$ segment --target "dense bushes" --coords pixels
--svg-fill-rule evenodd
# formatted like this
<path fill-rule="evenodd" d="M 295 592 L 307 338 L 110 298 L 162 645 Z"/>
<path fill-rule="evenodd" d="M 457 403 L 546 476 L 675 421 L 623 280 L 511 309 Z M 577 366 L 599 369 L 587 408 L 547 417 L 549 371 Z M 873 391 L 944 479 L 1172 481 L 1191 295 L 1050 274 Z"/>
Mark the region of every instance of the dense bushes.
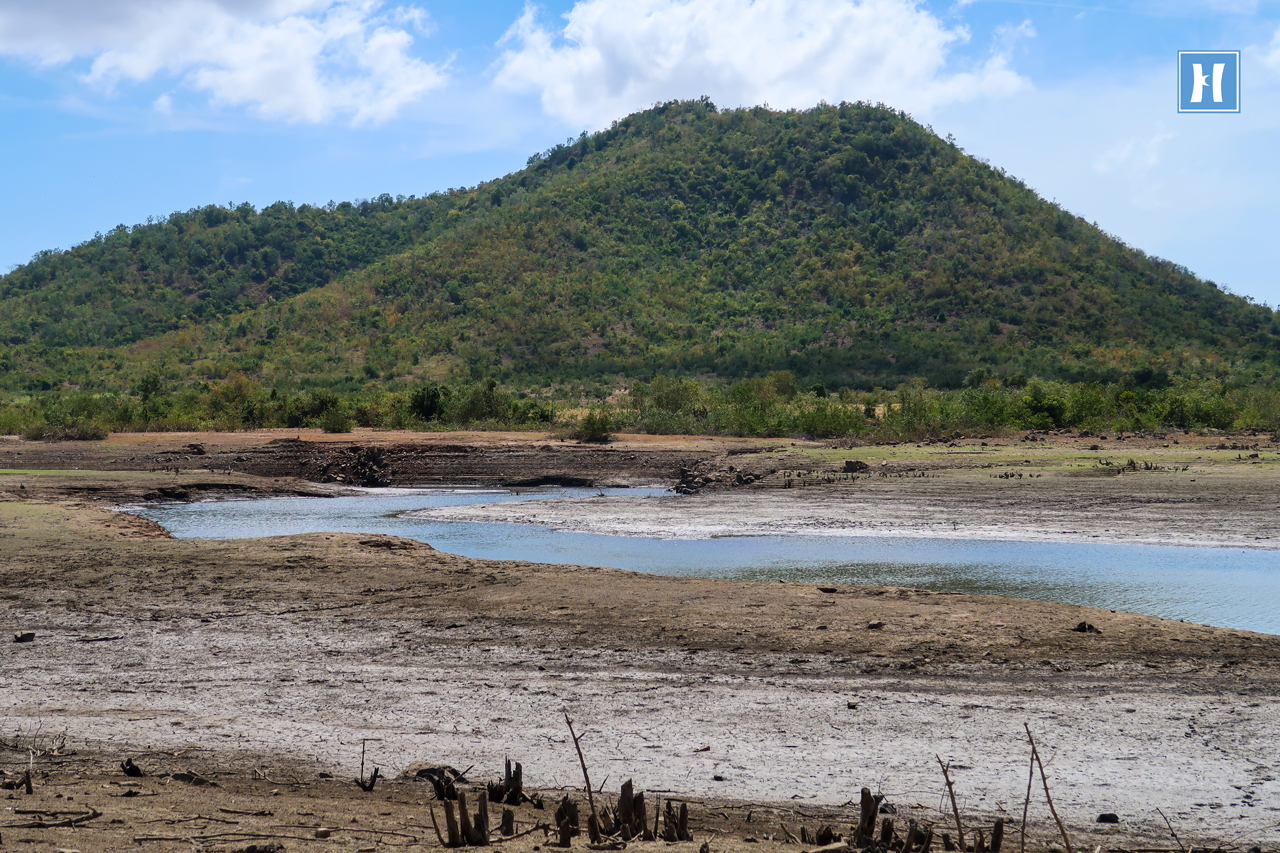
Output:
<path fill-rule="evenodd" d="M 542 393 L 512 392 L 490 378 L 462 386 L 433 383 L 394 393 L 373 385 L 347 394 L 333 389 L 313 389 L 292 395 L 269 391 L 241 375 L 168 394 L 160 381 L 145 381 L 130 395 L 55 391 L 0 400 L 0 432 L 47 440 L 102 438 L 110 431 L 230 430 L 269 427 L 314 428 L 340 433 L 357 426 L 417 430 L 460 428 L 554 428 L 581 441 L 605 441 L 616 432 L 758 436 L 850 437 L 877 440 L 1067 427 L 1095 431 L 1280 429 L 1280 389 L 1173 380 L 1164 388 L 1142 388 L 1130 383 L 1062 383 L 1016 377 L 1007 383 L 990 376 L 956 390 L 933 389 L 920 379 L 891 390 L 829 390 L 824 386 L 798 390 L 791 374 L 781 372 L 728 385 L 705 385 L 689 379 L 661 376 L 603 400 Z"/>

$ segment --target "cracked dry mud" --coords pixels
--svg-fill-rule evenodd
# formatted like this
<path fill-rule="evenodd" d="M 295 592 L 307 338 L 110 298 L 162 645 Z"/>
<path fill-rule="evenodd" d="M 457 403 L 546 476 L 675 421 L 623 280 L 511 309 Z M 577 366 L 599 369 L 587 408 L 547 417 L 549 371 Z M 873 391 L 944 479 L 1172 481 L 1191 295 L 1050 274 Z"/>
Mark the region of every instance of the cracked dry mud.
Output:
<path fill-rule="evenodd" d="M 243 849 L 255 834 L 276 837 L 290 850 L 435 848 L 424 783 L 393 780 L 364 795 L 349 781 L 359 772 L 360 750 L 392 777 L 417 759 L 451 764 L 481 781 L 497 777 L 505 755 L 525 762 L 527 784 L 549 789 L 582 784 L 562 712 L 588 731 L 583 743 L 595 782 L 614 792 L 625 777 L 646 791 L 691 799 L 696 840 L 717 849 L 791 850 L 779 825 L 848 828 L 859 787 L 881 790 L 899 810 L 899 820 L 951 821 L 935 754 L 951 762 L 966 823 L 1021 817 L 1029 756 L 1022 724 L 1029 723 L 1045 756 L 1055 802 L 1078 848 L 1174 847 L 1160 808 L 1185 842 L 1273 847 L 1280 841 L 1280 638 L 1067 605 L 900 589 L 753 583 L 650 576 L 607 569 L 465 559 L 391 537 L 326 534 L 233 541 L 174 540 L 147 522 L 94 506 L 97 501 L 149 494 L 165 483 L 215 482 L 211 473 L 154 474 L 143 472 L 0 475 L 0 623 L 37 634 L 34 643 L 0 643 L 0 767 L 9 781 L 34 762 L 36 793 L 0 791 L 4 808 L 103 814 L 75 828 L 0 828 L 0 843 L 25 849 L 193 849 Z M 758 486 L 695 497 L 729 523 L 830 514 L 852 487 L 838 482 L 782 492 L 774 485 L 782 470 L 838 470 L 839 457 L 857 455 L 900 468 L 937 462 L 914 448 L 844 450 L 774 442 L 757 460 L 779 469 Z M 1268 465 L 1233 464 L 1220 452 L 1199 468 L 1198 514 L 1205 529 L 1270 535 L 1276 481 Z M 1047 477 L 1024 482 L 1022 510 L 1030 515 L 1084 483 L 1114 505 L 1137 505 L 1175 478 L 1072 478 L 1060 467 L 1061 447 L 1039 448 Z M 856 496 L 869 504 L 948 499 L 941 483 L 995 491 L 994 470 L 937 467 L 938 479 L 878 478 Z M 682 464 L 755 465 L 751 455 L 673 441 L 637 465 L 591 463 L 598 477 L 647 478 Z M 225 473 L 218 493 L 298 493 L 314 484 Z M 27 456 L 62 451 L 66 469 L 120 457 L 120 440 L 104 449 L 12 445 Z M 1039 850 L 1061 843 L 1037 792 L 1028 846 Z M 1106 522 L 1119 540 L 1146 527 L 1112 511 Z M 183 769 L 219 783 L 198 789 L 163 775 Z M 586 470 L 568 447 L 555 451 L 559 471 Z M 115 765 L 132 756 L 150 775 L 128 780 Z M 571 516 L 613 524 L 586 501 Z M 617 460 L 646 452 L 638 441 L 612 448 Z M 528 851 L 543 838 L 537 833 L 505 846 Z M 981 521 L 983 500 L 967 502 L 954 500 Z M 1082 620 L 1100 627 L 1101 635 L 1071 631 Z M 1100 812 L 1117 812 L 1119 825 L 1096 824 Z M 0 824 L 31 822 L 8 810 Z M 524 806 L 522 823 L 546 818 Z"/>

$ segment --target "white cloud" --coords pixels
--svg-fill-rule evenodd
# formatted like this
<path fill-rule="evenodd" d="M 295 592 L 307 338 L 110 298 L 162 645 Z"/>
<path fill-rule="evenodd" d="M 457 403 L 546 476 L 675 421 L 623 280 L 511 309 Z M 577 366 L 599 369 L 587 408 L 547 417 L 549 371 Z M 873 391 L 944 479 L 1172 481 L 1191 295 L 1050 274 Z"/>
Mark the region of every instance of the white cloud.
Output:
<path fill-rule="evenodd" d="M 413 36 L 405 26 L 424 32 L 430 22 L 418 7 L 398 7 L 383 15 L 380 0 L 276 0 L 267 3 L 238 0 L 50 0 L 38 4 L 14 0 L 0 0 L 0 54 L 20 57 L 46 65 L 61 65 L 80 59 L 91 60 L 83 81 L 109 91 L 125 82 L 139 83 L 165 74 L 179 79 L 188 87 L 207 93 L 214 104 L 248 107 L 265 118 L 322 123 L 342 116 L 355 124 L 385 122 L 407 104 L 445 83 L 445 69 L 412 56 Z"/>
<path fill-rule="evenodd" d="M 1166 141 L 1174 138 L 1174 133 L 1158 132 L 1144 140 L 1130 137 L 1114 145 L 1102 153 L 1094 162 L 1094 169 L 1103 174 L 1123 169 L 1132 172 L 1143 172 L 1154 168 L 1160 161 L 1161 148 Z"/>
<path fill-rule="evenodd" d="M 1273 37 L 1271 43 L 1267 49 L 1265 54 L 1262 58 L 1263 63 L 1271 70 L 1280 72 L 1280 28 L 1278 28 Z"/>
<path fill-rule="evenodd" d="M 947 69 L 949 47 L 969 40 L 967 29 L 948 27 L 910 0 L 581 0 L 566 14 L 563 30 L 556 33 L 539 23 L 534 7 L 528 6 L 500 43 L 509 47 L 497 63 L 496 84 L 509 90 L 539 92 L 545 112 L 571 123 L 596 127 L 658 101 L 707 95 L 725 106 L 768 104 L 774 108 L 809 107 L 824 99 L 830 102 L 862 100 L 884 103 L 921 114 L 943 104 L 1008 95 L 1029 85 L 1010 67 L 1007 50 L 998 49 L 979 66 L 962 72 Z M 1029 27 L 1018 29 L 1018 36 L 1033 36 Z"/>

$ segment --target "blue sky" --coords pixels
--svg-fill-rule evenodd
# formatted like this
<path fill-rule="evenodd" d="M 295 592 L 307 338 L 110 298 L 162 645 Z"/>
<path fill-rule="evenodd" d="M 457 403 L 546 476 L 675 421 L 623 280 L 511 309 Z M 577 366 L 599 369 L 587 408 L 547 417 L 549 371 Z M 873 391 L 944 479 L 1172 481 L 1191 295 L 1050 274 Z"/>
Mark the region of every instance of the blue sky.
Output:
<path fill-rule="evenodd" d="M 880 101 L 902 109 L 1127 243 L 1264 303 L 1280 305 L 1277 241 L 1280 226 L 1280 0 L 958 0 L 583 0 L 575 2 L 383 2 L 372 0 L 0 0 L 0 271 L 26 261 L 38 250 L 70 247 L 100 231 L 211 203 L 312 203 L 462 187 L 522 168 L 529 154 L 658 101 L 707 95 L 722 106 L 808 107 L 823 99 Z M 1176 113 L 1176 52 L 1193 49 L 1242 50 L 1242 112 L 1231 116 Z"/>

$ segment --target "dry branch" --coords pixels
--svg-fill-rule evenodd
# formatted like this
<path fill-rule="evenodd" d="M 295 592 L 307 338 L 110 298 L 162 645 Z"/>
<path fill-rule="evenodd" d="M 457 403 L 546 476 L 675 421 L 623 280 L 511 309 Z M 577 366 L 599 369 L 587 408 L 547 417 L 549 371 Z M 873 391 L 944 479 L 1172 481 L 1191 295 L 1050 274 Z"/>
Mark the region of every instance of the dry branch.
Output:
<path fill-rule="evenodd" d="M 959 848 L 962 852 L 966 850 L 963 827 L 959 813 L 957 801 L 954 792 L 954 787 L 949 775 L 949 765 L 943 763 L 939 756 L 935 755 L 935 758 L 942 769 L 944 779 L 950 798 L 957 830 L 957 842 Z M 1067 853 L 1073 853 L 1069 849 Z"/>
<path fill-rule="evenodd" d="M 1032 756 L 1038 768 L 1049 808 L 1062 836 L 1067 853 L 1074 853 L 1070 840 L 1064 825 L 1058 815 L 1052 801 L 1044 769 L 1028 724 L 1024 724 L 1032 749 Z"/>

